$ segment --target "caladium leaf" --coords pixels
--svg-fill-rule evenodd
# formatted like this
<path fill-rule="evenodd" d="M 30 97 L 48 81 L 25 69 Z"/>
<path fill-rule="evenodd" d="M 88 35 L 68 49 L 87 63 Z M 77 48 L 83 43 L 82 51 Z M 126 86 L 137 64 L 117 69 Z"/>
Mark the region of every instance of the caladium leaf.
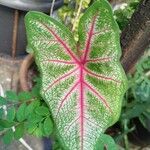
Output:
<path fill-rule="evenodd" d="M 29 12 L 26 17 L 26 24 L 28 40 L 28 44 L 34 51 L 35 58 L 41 74 L 42 82 L 41 93 L 44 99 L 50 108 L 57 132 L 57 135 L 62 144 L 63 148 L 67 150 L 94 150 L 97 142 L 100 136 L 106 129 L 117 121 L 120 113 L 122 98 L 126 89 L 126 77 L 119 61 L 121 51 L 119 43 L 119 29 L 113 18 L 111 7 L 109 5 L 105 0 L 101 0 L 94 3 L 85 13 L 81 19 L 79 27 L 79 43 L 76 43 L 71 32 L 66 27 L 47 15 L 36 12 Z"/>

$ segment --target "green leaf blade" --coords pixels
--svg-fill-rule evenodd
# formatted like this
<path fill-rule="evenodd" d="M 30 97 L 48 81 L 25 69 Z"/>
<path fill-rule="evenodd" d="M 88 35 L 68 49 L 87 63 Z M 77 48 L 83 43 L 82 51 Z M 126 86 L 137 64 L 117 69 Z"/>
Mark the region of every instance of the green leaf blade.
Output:
<path fill-rule="evenodd" d="M 45 116 L 49 114 L 49 109 L 48 108 L 44 106 L 41 106 L 35 109 L 35 113 L 42 116 Z"/>
<path fill-rule="evenodd" d="M 16 92 L 12 91 L 6 91 L 6 99 L 8 99 L 10 101 L 18 101 L 19 100 L 17 95 Z"/>
<path fill-rule="evenodd" d="M 22 124 L 20 124 L 15 128 L 14 137 L 17 141 L 18 140 L 23 137 L 25 130 L 23 122 Z"/>
<path fill-rule="evenodd" d="M 20 105 L 17 111 L 16 116 L 17 120 L 20 122 L 24 121 L 26 119 L 25 110 L 26 112 L 26 107 L 27 107 L 26 103 L 24 103 Z"/>
<path fill-rule="evenodd" d="M 7 110 L 7 120 L 12 121 L 14 120 L 15 116 L 15 107 L 13 106 Z"/>
<path fill-rule="evenodd" d="M 3 139 L 2 137 L 4 143 L 6 144 L 10 144 L 14 138 L 14 134 L 11 128 L 10 130 L 6 131 L 5 135 L 4 133 Z"/>
<path fill-rule="evenodd" d="M 53 123 L 51 119 L 52 118 L 46 118 L 44 122 L 44 131 L 46 136 L 49 136 L 53 131 Z"/>
<path fill-rule="evenodd" d="M 104 134 L 103 133 L 100 137 L 100 138 L 96 145 L 96 149 L 94 150 L 102 150 L 106 149 L 111 150 L 117 150 L 117 144 L 116 146 L 115 142 L 111 136 Z"/>
<path fill-rule="evenodd" d="M 9 128 L 14 126 L 15 124 L 16 123 L 12 122 L 2 119 L 0 119 L 0 126 L 4 128 Z"/>
<path fill-rule="evenodd" d="M 33 114 L 35 109 L 38 107 L 39 107 L 40 103 L 40 101 L 38 100 L 34 100 L 34 101 L 30 103 L 27 107 L 25 113 L 25 115 L 28 119 L 28 115 L 29 116 Z"/>
<path fill-rule="evenodd" d="M 31 99 L 32 97 L 30 92 L 20 92 L 18 95 L 18 99 L 22 101 L 26 101 Z"/>
<path fill-rule="evenodd" d="M 31 114 L 28 118 L 28 121 L 31 123 L 38 123 L 42 121 L 43 119 L 44 118 L 40 115 L 35 114 Z"/>
<path fill-rule="evenodd" d="M 89 149 L 94 150 L 96 144 L 101 134 L 110 126 L 116 122 L 120 114 L 122 99 L 127 87 L 126 77 L 119 61 L 121 53 L 119 42 L 119 37 L 118 28 L 112 16 L 112 10 L 106 1 L 102 0 L 99 2 L 95 2 L 88 10 L 81 19 L 79 38 L 79 45 L 76 45 L 73 38 L 68 30 L 58 22 L 51 18 L 41 13 L 31 12 L 26 16 L 26 22 L 28 41 L 34 52 L 37 64 L 39 68 L 42 78 L 42 83 L 41 92 L 42 96 L 50 108 L 50 111 L 55 124 L 58 137 L 62 144 L 64 149 L 73 150 L 85 150 Z M 104 29 L 104 25 L 108 23 L 110 21 L 105 31 L 101 31 L 101 27 Z M 105 17 L 101 19 L 101 13 L 108 17 L 108 22 Z M 101 48 L 96 48 L 97 44 Z M 102 21 L 102 24 L 98 24 Z"/>

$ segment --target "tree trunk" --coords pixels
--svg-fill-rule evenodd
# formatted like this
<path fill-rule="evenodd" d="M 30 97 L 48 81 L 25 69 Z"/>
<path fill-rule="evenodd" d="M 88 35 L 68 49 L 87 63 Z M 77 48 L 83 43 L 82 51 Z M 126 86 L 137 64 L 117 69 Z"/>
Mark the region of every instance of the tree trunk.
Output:
<path fill-rule="evenodd" d="M 142 56 L 146 48 L 149 46 L 150 42 L 150 0 L 142 0 L 139 5 L 137 9 L 134 13 L 128 25 L 123 31 L 121 37 L 121 45 L 123 53 L 122 56 L 121 61 L 126 73 L 130 73 L 138 59 Z"/>

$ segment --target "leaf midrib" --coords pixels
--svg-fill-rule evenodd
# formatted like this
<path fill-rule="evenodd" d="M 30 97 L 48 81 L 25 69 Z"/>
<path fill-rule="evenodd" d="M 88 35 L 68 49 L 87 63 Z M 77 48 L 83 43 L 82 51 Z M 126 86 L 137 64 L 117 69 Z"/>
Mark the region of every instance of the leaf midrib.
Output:
<path fill-rule="evenodd" d="M 109 105 L 104 97 L 91 85 L 83 78 L 87 75 L 95 76 L 93 77 L 98 78 L 105 80 L 110 80 L 115 82 L 119 82 L 118 81 L 110 77 L 102 76 L 104 75 L 97 74 L 88 70 L 86 66 L 87 64 L 88 63 L 94 62 L 100 61 L 101 62 L 111 61 L 113 59 L 111 58 L 99 58 L 86 60 L 89 53 L 91 46 L 91 41 L 94 34 L 94 26 L 96 21 L 97 15 L 97 14 L 93 17 L 92 23 L 90 28 L 90 32 L 88 32 L 88 36 L 86 41 L 85 50 L 84 56 L 80 58 L 76 57 L 72 51 L 66 43 L 50 28 L 47 25 L 43 24 L 42 25 L 52 34 L 59 44 L 61 44 L 70 56 L 72 59 L 72 61 L 60 60 L 46 60 L 50 63 L 62 63 L 68 65 L 74 65 L 78 66 L 77 68 L 73 68 L 73 70 L 69 71 L 70 72 L 66 74 L 62 76 L 61 76 L 57 79 L 50 85 L 48 87 L 45 91 L 46 92 L 51 88 L 57 84 L 57 82 L 59 82 L 64 79 L 66 79 L 76 73 L 76 71 L 79 71 L 79 78 L 72 86 L 68 93 L 64 97 L 59 105 L 56 117 L 57 118 L 59 114 L 59 112 L 63 106 L 64 103 L 72 92 L 79 86 L 80 86 L 79 90 L 80 96 L 79 95 L 80 112 L 80 116 L 77 116 L 77 117 L 69 127 L 69 129 L 71 125 L 76 122 L 80 119 L 80 124 L 79 122 L 80 128 L 80 144 L 81 150 L 83 150 L 83 146 L 84 138 L 83 140 L 84 134 L 84 119 L 89 119 L 84 116 L 85 106 L 85 96 L 84 98 L 85 92 L 85 88 L 86 88 L 92 92 L 97 98 L 101 100 L 105 107 L 111 112 L 113 112 L 112 111 Z"/>

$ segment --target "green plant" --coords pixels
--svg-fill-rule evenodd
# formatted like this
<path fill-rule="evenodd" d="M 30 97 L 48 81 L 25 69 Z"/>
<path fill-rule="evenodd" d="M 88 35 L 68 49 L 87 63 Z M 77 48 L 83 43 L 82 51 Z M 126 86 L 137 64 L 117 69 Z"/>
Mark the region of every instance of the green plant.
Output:
<path fill-rule="evenodd" d="M 127 2 L 127 6 L 124 6 L 126 7 L 122 9 L 120 8 L 114 11 L 114 17 L 115 17 L 118 24 L 120 28 L 120 30 L 123 30 L 127 25 L 128 24 L 131 17 L 137 7 L 139 3 L 139 0 L 131 0 Z"/>
<path fill-rule="evenodd" d="M 14 140 L 17 140 L 23 137 L 25 133 L 31 134 L 36 136 L 39 137 L 47 136 L 48 137 L 52 134 L 53 128 L 53 123 L 51 119 L 51 115 L 49 109 L 45 103 L 41 98 L 39 94 L 39 82 L 32 90 L 31 92 L 21 92 L 18 94 L 12 91 L 7 91 L 5 95 L 7 96 L 3 97 L 0 97 L 0 135 L 4 137 L 2 138 L 4 143 L 9 144 Z"/>
<path fill-rule="evenodd" d="M 65 0 L 64 2 L 64 6 L 58 10 L 58 16 L 60 20 L 61 20 L 63 24 L 67 25 L 73 32 L 75 40 L 78 41 L 78 27 L 80 18 L 83 16 L 85 10 L 89 7 L 92 2 L 92 0 Z"/>
<path fill-rule="evenodd" d="M 126 78 L 119 61 L 120 55 L 119 34 L 119 30 L 117 25 L 113 18 L 111 7 L 106 1 L 102 0 L 94 3 L 84 14 L 80 20 L 79 27 L 79 41 L 76 43 L 70 31 L 66 27 L 50 17 L 41 13 L 35 12 L 29 12 L 26 16 L 26 26 L 29 46 L 33 49 L 34 55 L 42 78 L 41 95 L 48 105 L 50 109 L 55 126 L 55 133 L 61 145 L 65 149 L 96 149 L 98 141 L 101 141 L 102 147 L 107 146 L 105 142 L 109 137 L 103 134 L 106 129 L 117 121 L 120 114 L 121 104 L 121 100 L 127 87 L 126 82 Z"/>
<path fill-rule="evenodd" d="M 136 124 L 134 123 L 134 119 L 137 118 L 138 118 L 143 125 L 147 130 L 150 130 L 150 127 L 148 123 L 150 119 L 150 72 L 149 74 L 150 68 L 150 56 L 148 55 L 144 56 L 143 56 L 141 60 L 137 64 L 135 73 L 131 76 L 130 74 L 129 79 L 129 84 L 130 86 L 128 90 L 124 99 L 123 104 L 121 116 L 119 120 L 119 123 L 121 127 L 121 134 L 118 135 L 120 136 L 116 136 L 116 142 L 120 141 L 120 140 L 124 139 L 124 142 L 126 149 L 130 149 L 129 148 L 128 134 L 132 132 L 136 129 Z"/>

